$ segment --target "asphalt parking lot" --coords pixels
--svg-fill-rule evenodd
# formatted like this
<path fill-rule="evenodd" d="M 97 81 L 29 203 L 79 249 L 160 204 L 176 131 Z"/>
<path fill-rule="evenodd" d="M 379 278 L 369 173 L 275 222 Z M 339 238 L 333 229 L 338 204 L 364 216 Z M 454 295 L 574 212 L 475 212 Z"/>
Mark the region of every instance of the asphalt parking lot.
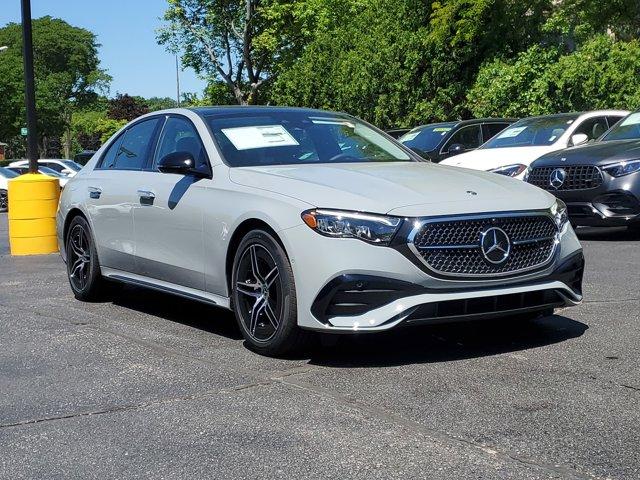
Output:
<path fill-rule="evenodd" d="M 0 478 L 325 478 L 534 479 L 635 479 L 640 477 L 640 238 L 619 229 L 580 231 L 587 259 L 585 304 L 530 323 L 483 322 L 404 330 L 381 335 L 328 339 L 310 357 L 284 360 L 259 357 L 246 349 L 230 312 L 134 288 L 123 289 L 111 302 L 86 304 L 73 300 L 59 255 L 16 258 L 8 256 L 6 214 L 0 216 Z"/>

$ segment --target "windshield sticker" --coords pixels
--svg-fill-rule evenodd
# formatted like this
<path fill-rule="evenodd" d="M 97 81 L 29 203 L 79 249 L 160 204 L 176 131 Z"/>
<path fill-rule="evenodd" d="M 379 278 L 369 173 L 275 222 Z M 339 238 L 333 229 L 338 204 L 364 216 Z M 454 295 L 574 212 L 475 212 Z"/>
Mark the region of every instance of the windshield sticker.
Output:
<path fill-rule="evenodd" d="M 500 134 L 499 134 L 497 138 L 499 139 L 504 138 L 512 138 L 517 136 L 527 128 L 526 126 L 522 127 L 519 127 L 508 129 Z"/>
<path fill-rule="evenodd" d="M 553 142 L 557 137 L 556 135 L 552 135 L 549 139 L 549 142 Z"/>
<path fill-rule="evenodd" d="M 399 140 L 400 142 L 410 141 L 414 139 L 419 135 L 420 131 L 416 131 L 414 132 L 410 132 L 402 136 Z"/>
<path fill-rule="evenodd" d="M 450 127 L 437 127 L 433 129 L 433 132 L 442 132 L 442 135 L 452 130 L 451 129 Z"/>
<path fill-rule="evenodd" d="M 222 133 L 227 137 L 237 150 L 245 150 L 261 148 L 288 146 L 297 146 L 299 144 L 291 134 L 281 125 L 269 125 L 265 126 L 259 126 L 241 127 L 222 129 Z"/>

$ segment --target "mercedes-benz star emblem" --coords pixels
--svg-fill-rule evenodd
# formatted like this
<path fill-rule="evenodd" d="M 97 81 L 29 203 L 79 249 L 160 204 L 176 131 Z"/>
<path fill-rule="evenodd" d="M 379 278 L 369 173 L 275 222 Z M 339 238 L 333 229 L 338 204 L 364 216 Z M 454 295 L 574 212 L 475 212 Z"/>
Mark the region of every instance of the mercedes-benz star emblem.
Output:
<path fill-rule="evenodd" d="M 492 264 L 499 265 L 505 262 L 509 256 L 511 248 L 511 242 L 505 231 L 497 227 L 490 227 L 481 233 L 480 244 L 482 253 L 485 259 Z"/>
<path fill-rule="evenodd" d="M 566 171 L 562 168 L 557 168 L 551 172 L 549 180 L 549 185 L 555 189 L 559 189 L 563 185 L 566 178 Z"/>

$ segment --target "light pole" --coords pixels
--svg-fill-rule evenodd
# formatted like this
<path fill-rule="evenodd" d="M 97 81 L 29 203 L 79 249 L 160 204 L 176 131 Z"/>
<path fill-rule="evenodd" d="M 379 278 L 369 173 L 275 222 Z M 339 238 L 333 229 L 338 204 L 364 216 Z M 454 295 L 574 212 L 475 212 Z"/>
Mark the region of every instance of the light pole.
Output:
<path fill-rule="evenodd" d="M 29 161 L 29 173 L 33 174 L 38 173 L 38 163 L 37 127 L 35 101 L 35 89 L 33 59 L 33 52 L 32 29 L 30 0 L 21 0 L 22 12 L 23 50 L 24 65 L 25 87 L 25 97 L 27 124 L 27 154 Z"/>
<path fill-rule="evenodd" d="M 180 105 L 180 90 L 179 69 L 179 62 L 177 53 L 175 57 L 176 71 L 176 79 L 177 99 L 176 97 L 177 102 L 177 106 L 179 109 Z"/>

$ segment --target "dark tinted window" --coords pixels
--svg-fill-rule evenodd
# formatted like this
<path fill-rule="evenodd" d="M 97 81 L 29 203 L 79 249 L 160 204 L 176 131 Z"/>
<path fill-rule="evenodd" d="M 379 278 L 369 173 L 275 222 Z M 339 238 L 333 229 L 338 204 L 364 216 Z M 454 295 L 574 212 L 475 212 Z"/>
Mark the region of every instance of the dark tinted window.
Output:
<path fill-rule="evenodd" d="M 582 122 L 576 129 L 573 134 L 586 134 L 589 140 L 594 140 L 598 138 L 604 134 L 608 129 L 606 117 L 602 116 L 603 117 L 596 117 L 588 119 Z"/>
<path fill-rule="evenodd" d="M 415 150 L 426 152 L 434 150 L 441 144 L 455 125 L 454 123 L 450 124 L 428 125 L 414 129 L 402 136 L 399 140 L 402 143 L 406 146 Z"/>
<path fill-rule="evenodd" d="M 448 141 L 443 149 L 446 152 L 451 145 L 457 144 L 461 144 L 467 149 L 474 149 L 478 147 L 482 144 L 481 125 L 474 125 L 462 127 L 461 129 L 454 133 Z"/>
<path fill-rule="evenodd" d="M 349 116 L 325 112 L 289 111 L 266 111 L 250 114 L 239 113 L 235 114 L 208 115 L 206 119 L 227 163 L 235 167 L 247 166 L 328 163 L 383 162 L 413 161 L 411 157 L 395 142 L 380 134 L 365 124 Z"/>
<path fill-rule="evenodd" d="M 609 128 L 613 127 L 614 125 L 624 117 L 618 116 L 608 116 L 607 119 Z"/>
<path fill-rule="evenodd" d="M 154 162 L 154 168 L 160 160 L 170 153 L 179 152 L 186 152 L 191 153 L 196 162 L 196 168 L 206 167 L 207 163 L 205 149 L 195 128 L 189 120 L 181 117 L 171 117 L 167 119 L 159 139 L 158 147 Z"/>
<path fill-rule="evenodd" d="M 127 170 L 139 170 L 143 168 L 148 158 L 153 135 L 160 119 L 155 118 L 138 123 L 129 128 L 109 149 L 105 154 L 101 168 L 111 168 Z"/>
<path fill-rule="evenodd" d="M 488 123 L 484 125 L 485 132 L 484 130 L 484 141 L 487 141 L 502 131 L 511 124 L 508 123 Z"/>

